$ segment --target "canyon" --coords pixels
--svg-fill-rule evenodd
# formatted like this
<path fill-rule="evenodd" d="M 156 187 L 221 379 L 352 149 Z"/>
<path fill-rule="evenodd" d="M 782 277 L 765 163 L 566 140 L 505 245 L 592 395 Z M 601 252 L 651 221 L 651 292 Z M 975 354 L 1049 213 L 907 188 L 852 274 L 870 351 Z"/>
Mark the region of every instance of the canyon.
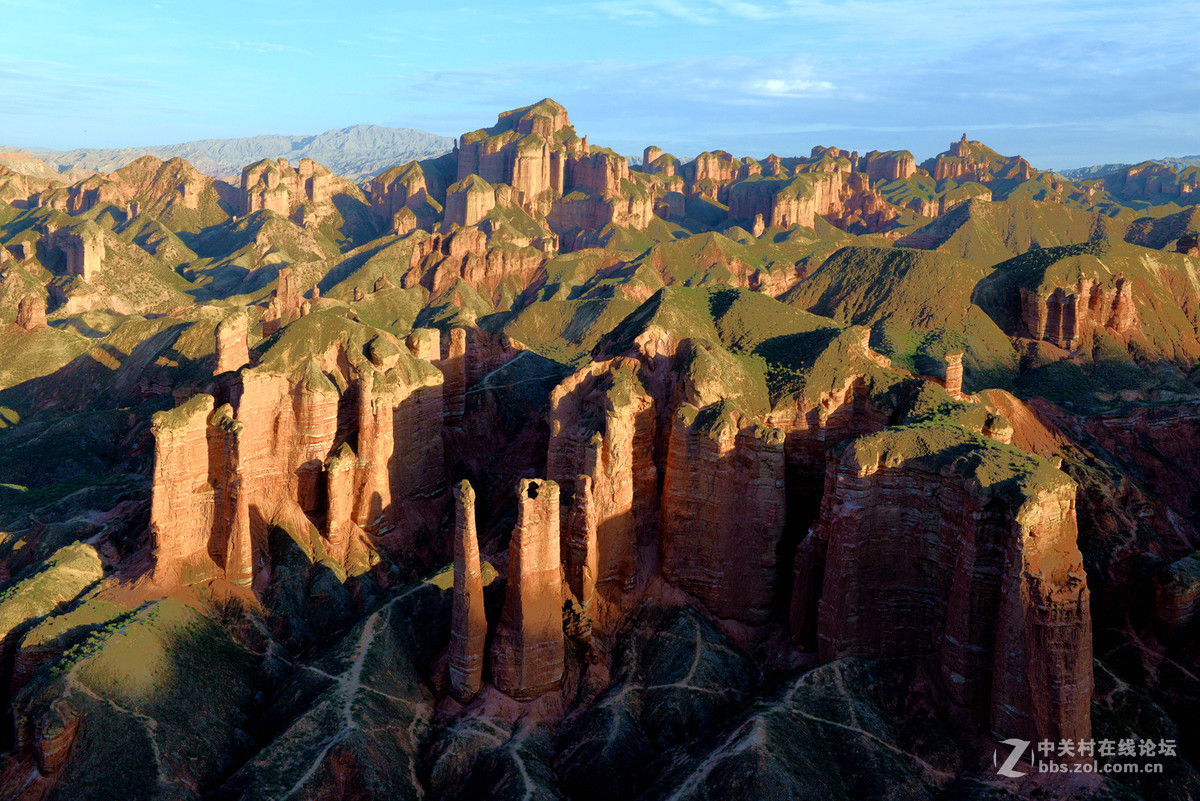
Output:
<path fill-rule="evenodd" d="M 128 775 L 135 798 L 687 798 L 734 798 L 773 775 L 785 797 L 908 797 L 1189 798 L 1200 792 L 1199 750 L 1187 720 L 1200 706 L 1196 644 L 1200 510 L 1194 454 L 1200 431 L 1200 273 L 1187 179 L 1168 167 L 1073 182 L 964 137 L 933 158 L 815 146 L 808 156 L 747 158 L 714 149 L 685 162 L 651 144 L 638 164 L 579 135 L 563 106 L 547 98 L 458 137 L 450 152 L 350 179 L 313 160 L 264 159 L 244 167 L 239 183 L 206 176 L 184 160 L 148 158 L 68 184 L 3 168 L 0 198 L 0 657 L 7 716 L 0 794 L 19 800 L 111 797 Z M 997 742 L 1171 741 L 1179 752 L 1155 775 L 1010 779 L 996 774 Z"/>

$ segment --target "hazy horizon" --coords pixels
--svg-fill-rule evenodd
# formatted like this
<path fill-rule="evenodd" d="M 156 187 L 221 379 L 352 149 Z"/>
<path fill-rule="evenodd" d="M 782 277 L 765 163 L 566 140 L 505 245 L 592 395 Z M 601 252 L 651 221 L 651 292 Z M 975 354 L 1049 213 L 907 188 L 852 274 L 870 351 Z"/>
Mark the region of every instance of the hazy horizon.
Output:
<path fill-rule="evenodd" d="M 1163 3 L 911 3 L 898 0 L 758 3 L 735 0 L 606 0 L 563 7 L 533 3 L 453 7 L 432 15 L 354 5 L 334 10 L 316 2 L 215 3 L 202 12 L 172 1 L 105 7 L 73 1 L 0 0 L 0 19 L 9 33 L 6 55 L 0 56 L 0 143 L 53 149 L 142 147 L 269 134 L 310 135 L 362 123 L 418 129 L 450 137 L 494 123 L 497 112 L 551 97 L 567 106 L 574 124 L 594 142 L 633 155 L 652 143 L 683 157 L 718 147 L 740 155 L 805 155 L 818 143 L 857 151 L 908 149 L 920 160 L 942 151 L 964 132 L 1007 155 L 1020 154 L 1044 170 L 1192 155 L 1200 151 L 1200 69 L 1190 56 L 1200 8 Z"/>

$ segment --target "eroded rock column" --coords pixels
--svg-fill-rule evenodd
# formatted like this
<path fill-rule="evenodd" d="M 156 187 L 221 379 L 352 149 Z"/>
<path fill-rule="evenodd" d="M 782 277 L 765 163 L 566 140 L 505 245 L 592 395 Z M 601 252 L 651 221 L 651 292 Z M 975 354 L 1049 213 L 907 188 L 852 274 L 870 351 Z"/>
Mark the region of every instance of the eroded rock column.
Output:
<path fill-rule="evenodd" d="M 498 689 L 517 700 L 530 700 L 557 688 L 561 683 L 564 661 L 559 523 L 559 486 L 548 480 L 525 479 L 519 484 L 518 519 L 510 542 L 506 599 L 491 651 L 494 683 Z"/>
<path fill-rule="evenodd" d="M 464 480 L 455 485 L 456 521 L 454 547 L 454 573 L 452 623 L 449 662 L 451 692 L 457 700 L 465 703 L 475 696 L 481 686 L 487 625 L 484 607 L 483 586 L 474 513 L 475 493 L 469 482 Z"/>

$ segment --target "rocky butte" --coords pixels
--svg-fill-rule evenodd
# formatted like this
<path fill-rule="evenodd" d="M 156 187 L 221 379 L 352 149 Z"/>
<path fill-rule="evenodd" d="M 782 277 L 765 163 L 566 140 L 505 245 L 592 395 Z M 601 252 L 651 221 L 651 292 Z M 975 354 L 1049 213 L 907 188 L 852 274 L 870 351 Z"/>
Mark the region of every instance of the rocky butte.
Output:
<path fill-rule="evenodd" d="M 712 149 L 686 160 L 649 144 L 639 165 L 577 131 L 562 105 L 546 98 L 457 137 L 452 150 L 352 182 L 310 159 L 257 161 L 231 185 L 180 161 L 143 157 L 114 172 L 86 176 L 0 171 L 0 686 L 0 797 L 18 799 L 616 799 L 1190 799 L 1199 797 L 1197 606 L 1200 602 L 1200 278 L 1194 172 L 1152 163 L 1074 182 L 964 137 L 924 162 L 906 150 L 855 152 L 827 144 L 758 159 Z M 1163 770 L 1002 775 L 997 772 L 1013 740 L 1054 743 L 1056 765 L 1155 764 Z M 1121 759 L 1077 744 L 1126 743 Z"/>

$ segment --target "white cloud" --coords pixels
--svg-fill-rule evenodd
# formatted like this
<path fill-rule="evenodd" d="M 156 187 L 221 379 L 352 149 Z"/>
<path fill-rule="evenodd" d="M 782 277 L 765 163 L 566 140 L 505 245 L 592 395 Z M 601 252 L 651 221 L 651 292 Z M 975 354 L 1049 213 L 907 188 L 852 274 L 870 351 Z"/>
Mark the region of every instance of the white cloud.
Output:
<path fill-rule="evenodd" d="M 797 79 L 773 78 L 755 81 L 750 84 L 751 90 L 758 94 L 774 97 L 801 97 L 834 89 L 832 82 L 806 79 Z"/>

